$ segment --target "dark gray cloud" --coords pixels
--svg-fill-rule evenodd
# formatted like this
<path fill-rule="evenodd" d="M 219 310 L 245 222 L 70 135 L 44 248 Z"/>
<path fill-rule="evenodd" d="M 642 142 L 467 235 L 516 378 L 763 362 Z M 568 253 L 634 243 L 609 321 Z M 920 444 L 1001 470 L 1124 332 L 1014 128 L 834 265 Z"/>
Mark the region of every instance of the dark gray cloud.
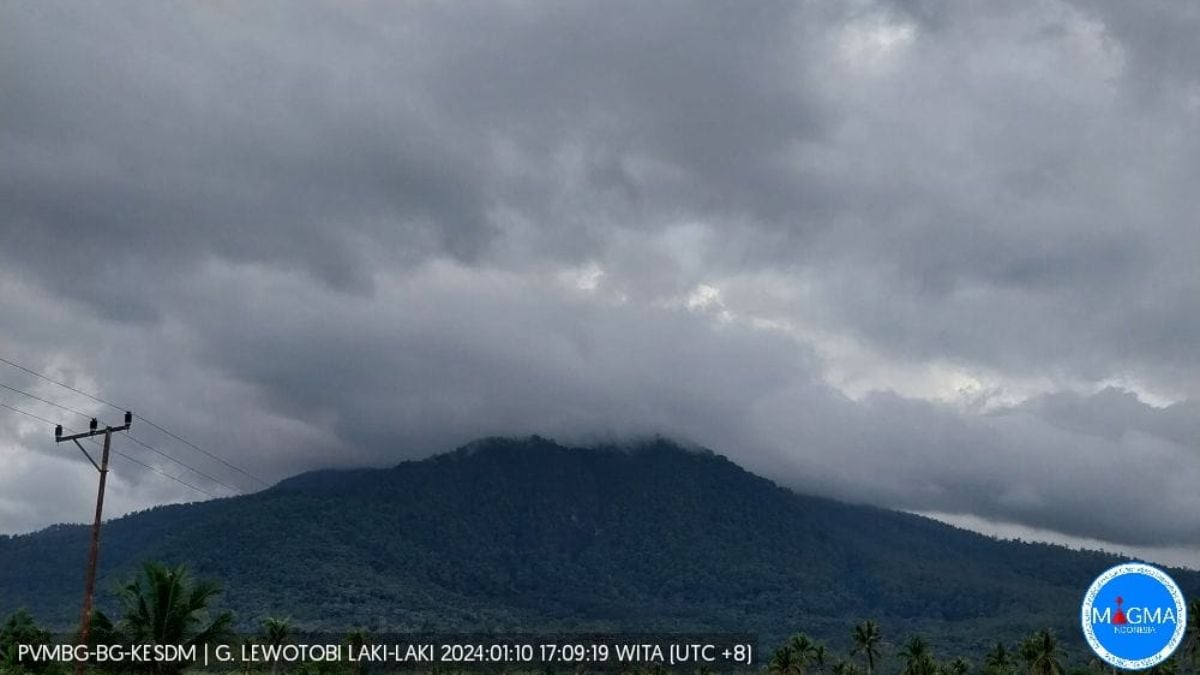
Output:
<path fill-rule="evenodd" d="M 1193 225 L 1200 85 L 1192 69 L 1194 11 L 1172 4 L 1023 2 L 689 3 L 225 3 L 9 4 L 0 15 L 0 316 L 4 355 L 126 404 L 268 479 L 319 466 L 377 464 L 433 453 L 481 435 L 534 432 L 575 439 L 666 433 L 711 446 L 791 486 L 843 498 L 1137 546 L 1200 547 L 1200 522 L 1190 488 L 1200 472 L 1196 422 L 1200 234 Z M 86 507 L 48 496 L 92 478 L 26 418 L 3 415 L 0 532 L 86 516 Z M 128 466 L 115 484 L 117 511 L 189 496 L 183 487 Z M 110 412 L 12 369 L 0 368 L 0 380 L 91 412 Z M 142 434 L 224 480 L 253 488 L 245 477 L 143 426 Z M 7 392 L 1 399 L 48 416 L 70 415 Z M 179 467 L 137 454 L 174 475 Z M 201 475 L 178 475 L 220 492 Z"/>

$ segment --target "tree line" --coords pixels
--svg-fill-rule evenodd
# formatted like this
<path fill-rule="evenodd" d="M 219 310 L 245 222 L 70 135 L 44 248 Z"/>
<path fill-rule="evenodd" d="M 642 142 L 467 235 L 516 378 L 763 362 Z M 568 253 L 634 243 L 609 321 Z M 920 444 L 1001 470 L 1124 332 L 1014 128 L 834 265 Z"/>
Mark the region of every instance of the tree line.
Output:
<path fill-rule="evenodd" d="M 879 675 L 879 666 L 889 658 L 893 666 L 889 673 L 904 675 L 1112 675 L 1118 671 L 1094 657 L 1082 664 L 1069 665 L 1067 652 L 1054 632 L 1048 629 L 1036 631 L 1014 646 L 998 642 L 988 650 L 979 664 L 973 664 L 961 655 L 943 659 L 937 659 L 931 646 L 921 635 L 910 636 L 894 654 L 885 654 L 883 635 L 876 621 L 866 620 L 854 627 L 851 637 L 853 646 L 846 655 L 834 655 L 821 643 L 802 633 L 793 636 L 776 650 L 767 665 L 768 672 L 777 675 Z M 1177 653 L 1148 672 L 1152 675 L 1176 675 L 1200 672 L 1200 598 L 1189 603 L 1186 639 Z"/>
<path fill-rule="evenodd" d="M 920 635 L 909 636 L 897 649 L 890 649 L 878 622 L 868 619 L 854 626 L 850 636 L 851 649 L 841 654 L 800 632 L 777 647 L 763 668 L 772 675 L 1114 675 L 1117 671 L 1093 658 L 1085 663 L 1071 663 L 1058 637 L 1051 630 L 1041 630 L 1010 646 L 998 641 L 977 664 L 960 655 L 939 658 L 930 643 Z M 139 576 L 117 590 L 119 614 L 114 618 L 99 610 L 93 614 L 91 643 L 97 644 L 161 644 L 202 647 L 236 641 L 231 612 L 211 610 L 221 590 L 215 582 L 194 580 L 185 567 L 146 563 Z M 70 669 L 68 664 L 39 662 L 19 657 L 17 644 L 50 644 L 52 637 L 26 610 L 18 610 L 0 626 L 0 675 L 36 674 L 63 675 Z M 1179 652 L 1149 672 L 1153 675 L 1200 673 L 1200 598 L 1189 603 L 1187 637 Z M 284 645 L 293 637 L 293 625 L 285 618 L 269 617 L 261 622 L 259 632 L 251 640 L 264 645 Z M 295 664 L 295 675 L 364 675 L 359 664 Z M 181 675 L 192 663 L 140 663 L 141 671 L 124 664 L 119 672 L 141 672 L 150 675 Z M 357 629 L 346 636 L 347 645 L 360 647 L 371 639 L 367 633 Z M 282 671 L 280 664 L 263 664 L 261 670 L 277 675 Z M 663 672 L 661 667 L 631 671 L 648 673 Z"/>

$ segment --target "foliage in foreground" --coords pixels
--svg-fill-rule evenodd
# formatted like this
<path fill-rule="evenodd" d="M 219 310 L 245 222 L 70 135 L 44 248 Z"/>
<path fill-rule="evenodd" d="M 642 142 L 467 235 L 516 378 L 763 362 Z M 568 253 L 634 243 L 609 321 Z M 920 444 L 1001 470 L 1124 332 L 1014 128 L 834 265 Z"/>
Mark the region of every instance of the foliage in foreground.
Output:
<path fill-rule="evenodd" d="M 892 655 L 882 651 L 883 637 L 875 623 L 868 619 L 855 627 L 852 633 L 852 648 L 844 657 L 836 656 L 830 666 L 828 650 L 802 633 L 795 635 L 776 650 L 767 665 L 767 671 L 773 675 L 822 675 L 828 671 L 832 675 L 856 675 L 875 672 L 881 661 L 891 665 L 887 672 L 902 675 L 1084 675 L 1109 675 L 1116 671 L 1095 658 L 1072 664 L 1067 651 L 1052 630 L 1044 629 L 1031 634 L 1014 647 L 998 642 L 988 651 L 977 666 L 961 655 L 939 659 L 926 639 L 919 635 L 910 636 Z M 1200 599 L 1190 602 L 1186 640 L 1177 654 L 1148 672 L 1152 675 L 1174 675 L 1200 672 Z"/>
<path fill-rule="evenodd" d="M 773 675 L 1043 675 L 1105 675 L 1115 671 L 1095 659 L 1071 658 L 1055 633 L 1048 629 L 1036 631 L 1014 645 L 997 642 L 975 663 L 966 655 L 940 655 L 923 635 L 911 635 L 897 645 L 888 641 L 876 621 L 866 620 L 854 626 L 849 635 L 850 648 L 842 654 L 804 633 L 794 634 L 773 652 L 762 668 Z M 118 589 L 120 614 L 115 621 L 99 610 L 94 614 L 92 640 L 94 644 L 136 644 L 209 645 L 233 642 L 233 617 L 228 611 L 214 612 L 211 607 L 221 592 L 216 583 L 194 580 L 185 567 L 146 563 L 138 577 Z M 35 674 L 64 675 L 70 668 L 62 664 L 46 664 L 18 658 L 16 644 L 50 644 L 50 633 L 38 626 L 28 611 L 18 610 L 0 626 L 0 675 Z M 1190 602 L 1186 641 L 1175 656 L 1149 672 L 1153 675 L 1200 673 L 1200 599 Z M 245 672 L 306 675 L 362 675 L 364 668 L 356 664 L 290 664 L 268 663 Z M 289 619 L 268 617 L 261 621 L 259 633 L 250 640 L 263 645 L 289 644 L 296 630 Z M 146 663 L 141 671 L 126 666 L 108 672 L 139 672 L 154 675 L 182 675 L 192 664 L 183 663 Z M 346 636 L 347 644 L 360 646 L 371 642 L 369 633 L 357 629 Z M 668 672 L 660 668 L 634 669 L 638 673 Z"/>
<path fill-rule="evenodd" d="M 141 575 L 120 588 L 118 594 L 122 614 L 116 622 L 98 610 L 93 617 L 91 641 L 96 644 L 152 644 L 202 647 L 226 641 L 232 637 L 232 613 L 224 612 L 209 616 L 209 606 L 221 592 L 216 582 L 195 581 L 184 566 L 170 567 L 150 561 L 143 566 Z M 155 675 L 178 675 L 189 663 L 146 663 L 140 671 L 125 664 L 121 672 L 143 672 Z"/>

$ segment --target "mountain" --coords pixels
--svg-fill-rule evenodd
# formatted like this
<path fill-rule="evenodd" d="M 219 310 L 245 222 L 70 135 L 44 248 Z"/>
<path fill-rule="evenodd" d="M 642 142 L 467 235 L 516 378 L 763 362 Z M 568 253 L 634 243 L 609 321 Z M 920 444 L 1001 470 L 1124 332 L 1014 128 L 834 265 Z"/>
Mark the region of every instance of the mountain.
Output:
<path fill-rule="evenodd" d="M 228 590 L 222 602 L 248 627 L 266 616 L 287 616 L 307 628 L 393 630 L 715 630 L 759 633 L 766 644 L 800 629 L 844 647 L 852 622 L 875 617 L 895 642 L 917 631 L 954 653 L 979 653 L 985 644 L 1050 626 L 1078 650 L 1077 611 L 1083 592 L 1096 575 L 1119 560 L 1104 554 L 992 539 L 917 516 L 799 495 L 740 468 L 719 455 L 659 440 L 628 447 L 570 448 L 534 437 L 477 441 L 456 451 L 388 469 L 314 472 L 294 477 L 260 493 L 202 503 L 161 507 L 111 521 L 103 531 L 100 606 L 112 603 L 109 591 L 147 559 L 187 563 L 199 577 L 217 579 Z M 0 538 L 0 616 L 24 605 L 45 623 L 67 626 L 76 618 L 89 530 L 81 526 L 58 526 L 30 535 Z M 1200 592 L 1200 575 L 1176 570 L 1175 577 L 1191 597 Z"/>

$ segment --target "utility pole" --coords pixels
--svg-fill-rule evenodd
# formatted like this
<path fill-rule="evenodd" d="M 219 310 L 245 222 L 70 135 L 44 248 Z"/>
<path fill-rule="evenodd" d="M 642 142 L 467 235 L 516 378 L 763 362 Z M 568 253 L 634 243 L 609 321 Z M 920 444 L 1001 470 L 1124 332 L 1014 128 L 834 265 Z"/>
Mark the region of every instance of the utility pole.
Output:
<path fill-rule="evenodd" d="M 127 410 L 124 415 L 124 424 L 116 427 L 106 425 L 104 429 L 98 429 L 99 424 L 96 418 L 91 419 L 88 432 L 79 433 L 68 436 L 63 436 L 63 427 L 59 424 L 55 430 L 55 442 L 73 441 L 99 473 L 99 484 L 91 536 L 90 552 L 85 579 L 85 586 L 79 643 L 87 646 L 92 616 L 94 589 L 99 554 L 100 534 L 106 483 L 109 462 L 112 432 L 130 429 L 133 414 Z M 94 437 L 98 435 L 104 435 L 101 462 L 98 464 L 80 443 L 78 439 Z M 79 660 L 75 666 L 75 675 L 83 675 L 86 662 Z"/>

